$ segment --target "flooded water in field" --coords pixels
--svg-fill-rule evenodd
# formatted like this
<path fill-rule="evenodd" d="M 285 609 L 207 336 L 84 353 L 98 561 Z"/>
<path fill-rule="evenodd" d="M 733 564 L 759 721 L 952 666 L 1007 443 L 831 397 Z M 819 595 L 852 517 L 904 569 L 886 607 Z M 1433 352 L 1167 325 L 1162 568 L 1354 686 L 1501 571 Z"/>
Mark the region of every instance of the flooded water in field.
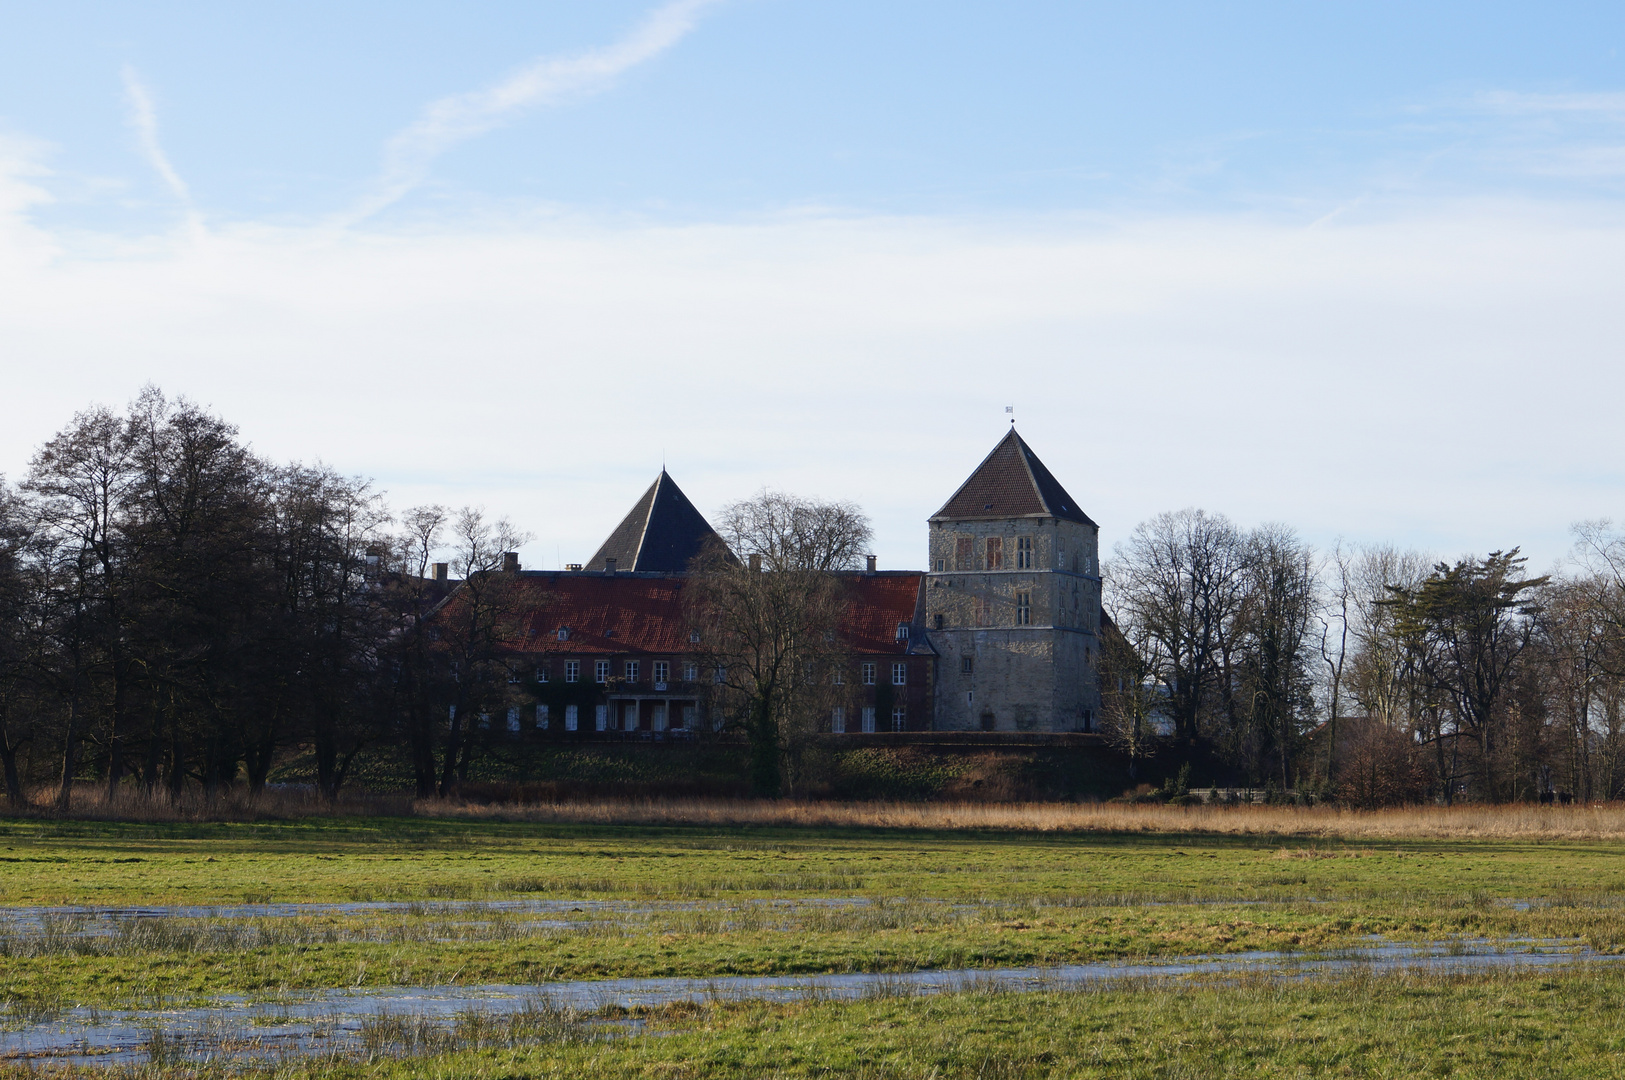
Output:
<path fill-rule="evenodd" d="M 269 1001 L 223 996 L 201 1007 L 104 1010 L 72 1009 L 50 1017 L 16 1017 L 0 1034 L 0 1058 L 68 1064 L 125 1064 L 159 1058 L 251 1060 L 355 1052 L 378 1047 L 378 1032 L 410 1022 L 420 1028 L 464 1029 L 523 1016 L 590 1015 L 612 1007 L 656 1006 L 683 1001 L 839 999 L 977 991 L 1084 990 L 1133 980 L 1259 974 L 1289 979 L 1332 977 L 1353 972 L 1461 972 L 1486 969 L 1553 968 L 1571 964 L 1612 963 L 1622 959 L 1555 941 L 1459 941 L 1413 945 L 1385 943 L 1317 955 L 1264 952 L 1195 956 L 1156 962 L 1112 962 L 1037 968 L 938 970 L 883 974 L 860 973 L 757 977 L 626 979 L 518 985 L 314 991 Z M 610 1023 L 571 1021 L 572 1038 L 599 1038 L 627 1031 Z"/>

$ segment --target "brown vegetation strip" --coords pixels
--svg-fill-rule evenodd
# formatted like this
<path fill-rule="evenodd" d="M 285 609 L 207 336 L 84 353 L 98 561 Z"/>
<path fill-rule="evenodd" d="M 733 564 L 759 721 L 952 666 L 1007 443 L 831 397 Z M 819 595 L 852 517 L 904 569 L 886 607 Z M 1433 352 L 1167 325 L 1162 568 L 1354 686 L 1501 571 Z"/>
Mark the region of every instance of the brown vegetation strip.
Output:
<path fill-rule="evenodd" d="M 1625 839 L 1625 803 L 1569 807 L 1530 805 L 1402 808 L 1389 810 L 1255 806 L 1227 807 L 1049 803 L 907 803 L 681 799 L 677 800 L 574 802 L 545 805 L 470 805 L 451 802 L 417 802 L 412 809 L 416 815 L 591 824 L 892 828 L 896 829 L 1064 832 L 1195 833 L 1357 838 Z"/>
<path fill-rule="evenodd" d="M 972 830 L 1060 833 L 1191 833 L 1368 839 L 1418 838 L 1553 839 L 1590 840 L 1625 839 L 1625 802 L 1559 807 L 1529 804 L 1406 807 L 1382 810 L 1281 806 L 1180 806 L 1104 803 L 994 803 L 854 802 L 730 799 L 609 799 L 538 803 L 472 803 L 455 800 L 415 800 L 403 795 L 352 794 L 332 803 L 301 791 L 269 791 L 256 796 L 238 790 L 210 800 L 192 791 L 176 802 L 129 792 L 110 802 L 102 790 L 86 787 L 78 791 L 66 814 L 38 805 L 27 816 L 109 820 L 164 821 L 268 820 L 311 817 L 399 816 L 594 825 Z"/>

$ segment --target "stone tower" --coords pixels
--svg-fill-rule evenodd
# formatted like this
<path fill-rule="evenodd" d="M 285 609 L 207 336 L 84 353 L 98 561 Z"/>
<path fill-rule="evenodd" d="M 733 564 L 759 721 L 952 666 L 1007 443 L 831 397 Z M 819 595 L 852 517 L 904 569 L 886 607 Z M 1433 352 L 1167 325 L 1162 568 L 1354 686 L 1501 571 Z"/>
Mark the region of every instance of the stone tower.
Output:
<path fill-rule="evenodd" d="M 929 522 L 929 557 L 924 609 L 930 641 L 940 655 L 935 710 L 936 729 L 1059 732 L 1092 730 L 1099 705 L 1096 669 L 1099 653 L 1101 589 L 1098 560 L 1098 529 L 1013 428 Z"/>

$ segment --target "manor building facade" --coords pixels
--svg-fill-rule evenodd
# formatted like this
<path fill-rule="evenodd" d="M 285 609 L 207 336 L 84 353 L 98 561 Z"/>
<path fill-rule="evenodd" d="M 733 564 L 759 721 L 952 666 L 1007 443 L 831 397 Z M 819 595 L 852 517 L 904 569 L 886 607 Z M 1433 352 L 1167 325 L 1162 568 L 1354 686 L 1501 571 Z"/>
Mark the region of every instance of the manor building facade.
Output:
<path fill-rule="evenodd" d="M 821 726 L 831 734 L 898 731 L 992 731 L 1048 733 L 1092 731 L 1099 702 L 1100 587 L 1097 527 L 1013 428 L 929 521 L 926 572 L 868 570 L 843 572 L 847 605 L 839 630 L 845 666 L 832 674 L 831 704 Z M 683 594 L 691 561 L 720 537 L 664 470 L 587 563 L 557 571 L 525 571 L 509 562 L 512 617 L 503 650 L 513 692 L 506 707 L 506 729 L 564 737 L 613 732 L 671 738 L 717 727 L 711 692 L 724 676 L 706 663 L 702 643 L 684 618 Z"/>

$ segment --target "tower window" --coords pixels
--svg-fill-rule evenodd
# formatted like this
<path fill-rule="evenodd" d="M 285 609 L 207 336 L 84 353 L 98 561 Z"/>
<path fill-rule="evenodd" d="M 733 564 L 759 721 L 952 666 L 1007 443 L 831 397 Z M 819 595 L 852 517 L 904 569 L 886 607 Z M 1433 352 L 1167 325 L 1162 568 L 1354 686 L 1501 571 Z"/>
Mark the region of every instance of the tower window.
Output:
<path fill-rule="evenodd" d="M 964 656 L 961 660 L 961 673 L 967 675 L 972 674 L 974 669 L 974 659 L 970 656 Z"/>
<path fill-rule="evenodd" d="M 1031 569 L 1033 564 L 1033 550 L 1031 537 L 1022 536 L 1017 538 L 1016 547 L 1016 563 L 1018 569 Z"/>
<path fill-rule="evenodd" d="M 1002 569 L 1002 554 L 1003 548 L 1002 537 L 988 537 L 985 541 L 985 569 L 990 571 Z"/>
<path fill-rule="evenodd" d="M 1016 625 L 1031 625 L 1031 605 L 1030 592 L 1022 591 L 1016 593 Z"/>
<path fill-rule="evenodd" d="M 974 559 L 974 538 L 967 536 L 960 536 L 956 538 L 955 555 L 955 571 L 970 571 L 974 569 L 972 564 Z"/>
<path fill-rule="evenodd" d="M 936 572 L 943 572 L 945 568 L 945 559 L 939 558 L 934 561 L 934 568 Z"/>
<path fill-rule="evenodd" d="M 934 617 L 934 624 L 935 628 L 941 630 L 944 626 L 944 613 L 936 613 Z"/>

